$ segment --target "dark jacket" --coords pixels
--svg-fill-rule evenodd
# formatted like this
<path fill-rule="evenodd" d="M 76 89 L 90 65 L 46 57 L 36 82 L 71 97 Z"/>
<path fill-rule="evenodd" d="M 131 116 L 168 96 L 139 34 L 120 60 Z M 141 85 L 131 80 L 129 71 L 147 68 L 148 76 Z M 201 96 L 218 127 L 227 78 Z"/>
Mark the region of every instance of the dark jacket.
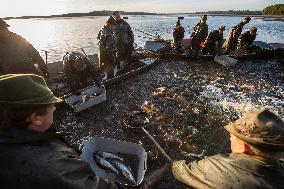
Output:
<path fill-rule="evenodd" d="M 223 46 L 223 48 L 227 51 L 234 51 L 236 48 L 238 43 L 238 39 L 242 32 L 242 30 L 244 26 L 244 25 L 242 22 L 233 27 L 232 31 L 228 34 L 227 38 Z"/>
<path fill-rule="evenodd" d="M 121 19 L 118 21 L 116 21 L 115 30 L 114 34 L 116 42 L 118 43 L 129 44 L 133 44 L 134 40 L 134 35 L 130 26 L 125 20 Z"/>
<path fill-rule="evenodd" d="M 246 48 L 251 46 L 253 43 L 256 37 L 256 34 L 251 34 L 250 31 L 247 31 L 242 34 L 241 35 L 239 38 L 237 49 L 238 47 L 238 49 L 244 47 Z"/>
<path fill-rule="evenodd" d="M 269 162 L 259 157 L 245 155 L 243 154 L 232 154 L 228 157 L 226 157 L 221 155 L 217 155 L 209 157 L 206 157 L 202 160 L 193 162 L 188 165 L 186 165 L 184 161 L 179 161 L 174 163 L 173 168 L 173 173 L 176 178 L 180 181 L 189 186 L 193 188 L 197 188 L 204 189 L 210 188 L 227 189 L 229 188 L 234 189 L 241 189 L 245 188 L 254 189 L 262 189 L 283 188 L 284 184 L 284 169 L 276 163 Z"/>
<path fill-rule="evenodd" d="M 183 27 L 181 26 L 177 28 L 176 26 L 173 30 L 173 36 L 174 40 L 178 41 L 183 39 L 184 37 L 184 33 L 185 31 Z"/>
<path fill-rule="evenodd" d="M 1 169 L 0 174 L 0 182 L 1 188 L 18 189 L 79 189 L 109 188 L 103 180 L 95 176 L 88 164 L 82 161 L 77 153 L 71 148 L 66 145 L 63 141 L 59 140 L 57 135 L 50 133 L 42 133 L 26 130 L 14 130 L 0 133 L 0 165 Z"/>
<path fill-rule="evenodd" d="M 134 39 L 134 35 L 130 26 L 125 20 L 121 19 L 118 21 L 116 21 L 115 29 L 114 34 L 115 38 L 115 42 L 117 53 L 117 58 L 119 61 L 124 59 L 128 59 L 130 58 L 134 47 L 133 48 Z M 130 61 L 129 59 L 128 61 Z"/>
<path fill-rule="evenodd" d="M 110 28 L 109 28 L 106 26 L 104 26 L 100 31 L 98 35 L 98 37 L 99 43 L 98 41 L 99 49 L 99 56 L 98 54 L 100 64 L 105 63 L 110 64 L 114 64 L 115 62 L 115 42 L 114 35 Z"/>
<path fill-rule="evenodd" d="M 48 76 L 48 72 L 47 67 L 44 61 L 36 49 L 28 42 L 22 37 L 12 32 L 7 31 L 9 32 L 8 37 L 0 37 L 0 74 L 21 73 L 32 73 L 44 76 Z"/>

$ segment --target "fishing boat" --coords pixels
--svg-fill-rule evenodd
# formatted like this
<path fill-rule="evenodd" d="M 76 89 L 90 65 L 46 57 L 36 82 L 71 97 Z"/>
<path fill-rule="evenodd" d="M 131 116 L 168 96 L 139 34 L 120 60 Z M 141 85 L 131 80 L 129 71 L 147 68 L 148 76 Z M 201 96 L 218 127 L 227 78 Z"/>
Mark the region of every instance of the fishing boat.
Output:
<path fill-rule="evenodd" d="M 231 56 L 238 60 L 257 59 L 265 59 L 278 58 L 283 59 L 284 55 L 284 44 L 282 43 L 268 43 L 261 41 L 255 41 L 253 44 L 253 49 L 249 52 L 242 50 L 237 50 L 229 55 Z M 182 42 L 182 48 L 184 52 L 185 53 L 176 53 L 171 46 L 171 42 L 170 40 L 158 41 L 146 41 L 144 45 L 144 48 L 155 52 L 159 52 L 161 56 L 161 58 L 170 58 L 189 59 L 194 58 L 190 56 L 190 48 L 189 41 L 185 38 Z M 209 54 L 207 55 L 199 55 L 198 58 L 204 60 L 214 60 L 214 56 Z"/>
<path fill-rule="evenodd" d="M 57 95 L 65 98 L 70 96 L 70 91 L 66 84 L 66 79 L 63 68 L 63 64 L 62 60 L 57 62 L 47 64 L 50 76 L 48 80 L 47 79 L 47 84 L 52 91 Z M 146 57 L 148 58 L 141 58 L 138 63 L 134 62 L 131 64 L 142 65 L 135 68 L 136 69 L 131 69 L 126 72 L 122 73 L 117 73 L 114 78 L 108 79 L 102 81 L 102 85 L 103 85 L 107 88 L 112 85 L 123 80 L 125 80 L 130 77 L 134 76 L 148 69 L 154 65 L 158 62 L 158 58 Z M 96 67 L 96 66 L 98 62 L 98 55 L 96 54 L 88 56 L 92 64 Z"/>

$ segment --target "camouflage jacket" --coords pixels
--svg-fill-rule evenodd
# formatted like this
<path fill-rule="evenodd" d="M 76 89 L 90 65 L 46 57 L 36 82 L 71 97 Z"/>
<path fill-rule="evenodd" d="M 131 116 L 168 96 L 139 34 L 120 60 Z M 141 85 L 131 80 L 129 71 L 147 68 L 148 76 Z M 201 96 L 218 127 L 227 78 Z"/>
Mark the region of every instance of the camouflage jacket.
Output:
<path fill-rule="evenodd" d="M 189 186 L 193 188 L 208 189 L 216 188 L 221 189 L 226 189 L 230 188 L 235 189 L 241 189 L 245 188 L 254 189 L 262 189 L 283 188 L 284 184 L 284 171 L 283 167 L 280 167 L 277 163 L 273 163 L 255 156 L 250 156 L 243 154 L 232 154 L 228 157 L 221 155 L 217 155 L 209 157 L 206 157 L 202 160 L 193 162 L 188 165 L 185 164 L 185 161 L 179 161 L 174 163 L 172 170 L 175 177 L 180 181 Z"/>
<path fill-rule="evenodd" d="M 192 35 L 195 39 L 196 38 L 200 41 L 204 41 L 206 38 L 208 34 L 208 25 L 205 23 L 201 23 L 199 22 L 194 28 L 193 33 L 192 31 Z"/>
<path fill-rule="evenodd" d="M 116 22 L 114 35 L 117 44 L 121 43 L 129 45 L 132 45 L 134 42 L 134 35 L 130 26 L 125 20 L 121 19 L 120 20 Z"/>
<path fill-rule="evenodd" d="M 231 30 L 232 34 L 232 38 L 235 40 L 239 40 L 238 39 L 242 32 L 242 30 L 244 26 L 244 25 L 242 22 L 233 27 L 232 32 Z"/>
<path fill-rule="evenodd" d="M 98 37 L 99 43 L 98 41 L 99 49 L 99 58 L 100 64 L 103 63 L 114 63 L 115 61 L 115 41 L 113 33 L 110 28 L 109 28 L 106 26 L 104 26 L 102 30 L 99 31 Z"/>
<path fill-rule="evenodd" d="M 7 37 L 1 37 L 0 40 L 0 74 L 19 73 L 32 73 L 40 75 L 48 76 L 48 72 L 47 67 L 44 61 L 36 49 L 28 42 L 22 37 L 12 32 L 9 32 L 9 36 Z"/>
<path fill-rule="evenodd" d="M 223 42 L 223 31 L 221 34 L 219 30 L 215 30 L 211 32 L 210 32 L 205 41 L 205 46 L 207 46 L 207 45 L 213 48 L 219 47 L 218 48 L 219 50 L 222 46 Z"/>
<path fill-rule="evenodd" d="M 233 27 L 232 31 L 230 32 L 229 33 L 227 37 L 225 43 L 224 41 L 223 48 L 227 51 L 233 51 L 235 50 L 238 43 L 238 39 L 241 34 L 242 30 L 244 26 L 244 25 L 242 22 Z"/>
<path fill-rule="evenodd" d="M 184 33 L 185 31 L 183 27 L 181 26 L 178 28 L 175 27 L 173 30 L 173 38 L 176 40 L 182 40 L 184 37 Z"/>
<path fill-rule="evenodd" d="M 238 47 L 238 49 L 244 47 L 248 47 L 252 45 L 256 37 L 256 34 L 250 34 L 250 31 L 247 31 L 242 34 L 241 35 L 239 38 L 238 43 L 237 49 Z"/>
<path fill-rule="evenodd" d="M 89 165 L 81 160 L 78 154 L 73 149 L 69 147 L 53 133 L 42 133 L 26 130 L 14 130 L 0 133 L 0 164 L 1 168 L 0 175 L 0 185 L 5 188 L 14 189 L 75 189 L 87 189 L 112 188 L 101 179 L 95 176 Z"/>

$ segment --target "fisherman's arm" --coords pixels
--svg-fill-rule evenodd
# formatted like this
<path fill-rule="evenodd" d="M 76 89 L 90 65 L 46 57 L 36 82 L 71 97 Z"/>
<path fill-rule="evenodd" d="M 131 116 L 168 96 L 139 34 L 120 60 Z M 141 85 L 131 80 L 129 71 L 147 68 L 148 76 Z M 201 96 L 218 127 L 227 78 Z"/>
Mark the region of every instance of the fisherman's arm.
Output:
<path fill-rule="evenodd" d="M 55 164 L 53 164 L 55 168 L 54 172 L 50 179 L 55 179 L 50 181 L 58 186 L 62 186 L 62 188 L 75 189 L 97 189 L 114 188 L 114 186 L 113 185 L 108 183 L 94 174 L 89 165 L 81 160 L 77 154 L 65 154 L 67 155 L 62 155 L 53 162 Z"/>
<path fill-rule="evenodd" d="M 127 22 L 128 33 L 130 41 L 128 42 L 133 43 L 134 43 L 134 35 L 132 30 L 129 24 Z"/>

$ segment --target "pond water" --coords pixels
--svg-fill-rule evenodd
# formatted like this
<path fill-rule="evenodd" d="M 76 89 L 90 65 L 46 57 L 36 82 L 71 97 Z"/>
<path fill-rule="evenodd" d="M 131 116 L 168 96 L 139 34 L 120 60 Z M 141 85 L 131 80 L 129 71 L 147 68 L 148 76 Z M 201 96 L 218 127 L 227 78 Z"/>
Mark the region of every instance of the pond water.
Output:
<path fill-rule="evenodd" d="M 97 40 L 96 38 L 99 31 L 103 26 L 108 17 L 101 16 L 99 17 L 92 17 L 64 18 L 36 19 L 14 19 L 6 21 L 11 25 L 10 30 L 26 38 L 40 53 L 44 57 L 44 50 L 48 51 L 48 63 L 60 60 L 66 52 L 80 50 L 82 47 L 87 54 L 92 54 L 97 53 Z M 177 19 L 177 16 L 129 16 L 127 21 L 132 27 L 153 35 L 159 35 L 166 39 L 172 39 L 172 29 Z M 284 22 L 278 21 L 266 21 L 261 18 L 253 18 L 249 24 L 245 26 L 245 30 L 252 25 L 258 27 L 258 34 L 256 40 L 272 43 L 284 43 Z M 227 26 L 225 33 L 226 36 L 231 27 L 239 23 L 242 17 L 209 16 L 207 21 L 210 31 L 216 29 L 222 25 Z M 199 16 L 189 16 L 182 20 L 181 22 L 185 29 L 187 34 L 189 33 L 199 20 Z M 135 35 L 135 43 L 143 47 L 143 41 L 150 40 L 149 36 L 135 30 L 133 30 Z"/>

